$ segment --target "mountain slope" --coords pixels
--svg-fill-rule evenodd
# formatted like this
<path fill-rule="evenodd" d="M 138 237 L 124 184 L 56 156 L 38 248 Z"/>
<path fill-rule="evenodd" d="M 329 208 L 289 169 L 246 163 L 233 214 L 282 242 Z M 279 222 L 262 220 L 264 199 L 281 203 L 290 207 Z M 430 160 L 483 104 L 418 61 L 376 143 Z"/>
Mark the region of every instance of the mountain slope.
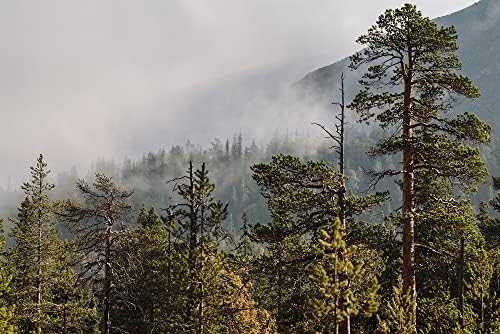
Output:
<path fill-rule="evenodd" d="M 498 110 L 500 105 L 500 96 L 497 84 L 500 80 L 500 0 L 483 0 L 460 11 L 447 16 L 436 19 L 439 24 L 446 26 L 452 25 L 456 27 L 459 35 L 460 55 L 464 73 L 471 77 L 479 87 L 482 95 L 480 99 L 471 103 L 463 103 L 458 109 L 467 109 L 475 112 L 485 121 L 496 124 L 496 128 L 499 133 L 500 114 Z M 346 82 L 347 94 L 350 99 L 359 89 L 356 81 L 362 73 L 353 73 L 348 69 L 349 57 L 332 64 L 318 69 L 308 74 L 294 86 L 302 97 L 312 98 L 321 100 L 326 99 L 332 99 L 337 93 L 338 81 L 342 72 L 346 72 Z"/>

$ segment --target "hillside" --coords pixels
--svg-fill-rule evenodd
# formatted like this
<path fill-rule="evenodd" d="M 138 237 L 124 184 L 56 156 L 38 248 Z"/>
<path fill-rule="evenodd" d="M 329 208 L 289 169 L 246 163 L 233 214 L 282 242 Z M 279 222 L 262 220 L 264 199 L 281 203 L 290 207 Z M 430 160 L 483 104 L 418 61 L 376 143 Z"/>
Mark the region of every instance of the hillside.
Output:
<path fill-rule="evenodd" d="M 468 109 L 473 111 L 486 121 L 493 123 L 499 132 L 500 113 L 496 111 L 500 102 L 500 97 L 498 93 L 497 84 L 500 80 L 500 43 L 500 0 L 482 0 L 476 4 L 447 16 L 435 19 L 440 24 L 445 26 L 454 25 L 459 33 L 460 56 L 464 73 L 472 78 L 479 87 L 482 95 L 478 101 L 462 105 L 459 109 Z M 348 57 L 337 62 L 308 73 L 304 78 L 294 85 L 300 91 L 302 96 L 323 100 L 330 99 L 335 95 L 341 73 L 346 72 L 346 84 L 348 95 L 352 96 L 359 88 L 356 82 L 359 73 L 353 73 L 348 69 L 349 59 Z"/>

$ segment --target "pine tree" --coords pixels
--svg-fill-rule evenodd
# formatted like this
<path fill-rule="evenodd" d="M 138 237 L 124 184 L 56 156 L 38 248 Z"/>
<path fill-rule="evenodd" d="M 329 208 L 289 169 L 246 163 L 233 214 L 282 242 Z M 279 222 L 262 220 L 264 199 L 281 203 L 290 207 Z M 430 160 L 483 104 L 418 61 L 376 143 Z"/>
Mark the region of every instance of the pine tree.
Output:
<path fill-rule="evenodd" d="M 496 211 L 500 213 L 500 193 L 498 193 L 490 202 L 492 206 Z M 493 188 L 498 191 L 500 192 L 500 177 L 494 177 L 493 180 Z"/>
<path fill-rule="evenodd" d="M 335 171 L 332 166 L 321 161 L 310 161 L 304 164 L 296 157 L 279 155 L 273 157 L 271 162 L 258 164 L 251 167 L 254 179 L 261 188 L 261 192 L 267 202 L 271 215 L 271 221 L 267 224 L 257 223 L 252 230 L 252 238 L 264 245 L 267 251 L 256 260 L 254 272 L 258 294 L 258 302 L 266 307 L 277 321 L 278 331 L 289 332 L 300 332 L 304 330 L 304 326 L 308 327 L 309 306 L 302 302 L 314 293 L 309 280 L 309 271 L 307 266 L 318 261 L 317 253 L 313 251 L 313 246 L 317 244 L 321 230 L 332 224 L 339 212 L 338 194 L 344 183 L 342 175 Z M 345 217 L 351 224 L 354 216 L 376 206 L 387 198 L 387 193 L 378 193 L 362 198 L 351 195 L 346 197 Z"/>
<path fill-rule="evenodd" d="M 490 217 L 488 211 L 488 207 L 487 203 L 482 203 L 480 209 L 480 215 L 479 219 L 481 223 L 481 228 L 485 237 L 487 243 L 486 246 L 489 249 L 498 249 L 500 246 L 500 218 L 496 217 Z M 493 188 L 499 192 L 491 199 L 489 203 L 496 212 L 500 214 L 500 177 L 493 177 Z"/>
<path fill-rule="evenodd" d="M 221 278 L 223 293 L 218 296 L 221 304 L 221 311 L 223 325 L 220 332 L 231 334 L 235 333 L 256 334 L 272 334 L 276 333 L 276 326 L 275 321 L 267 310 L 257 305 L 252 296 L 252 282 L 242 278 L 247 276 L 245 266 L 237 270 L 229 271 L 225 268 L 221 273 Z"/>
<path fill-rule="evenodd" d="M 393 295 L 391 299 L 383 309 L 382 316 L 376 316 L 379 320 L 379 332 L 382 333 L 407 334 L 414 334 L 415 332 L 414 324 L 416 320 L 412 311 L 411 313 L 412 305 L 417 301 L 412 300 L 413 296 L 410 291 L 405 292 L 403 288 L 403 282 L 400 276 L 397 286 L 393 287 Z"/>
<path fill-rule="evenodd" d="M 160 225 L 162 222 L 161 218 L 156 211 L 154 207 L 152 207 L 148 210 L 146 210 L 143 206 L 138 217 L 137 222 L 140 226 L 145 227 L 151 227 Z"/>
<path fill-rule="evenodd" d="M 496 261 L 489 255 L 488 251 L 484 249 L 480 249 L 475 255 L 476 261 L 469 263 L 469 268 L 470 275 L 466 284 L 466 299 L 470 306 L 473 316 L 474 322 L 468 324 L 467 329 L 472 328 L 479 333 L 498 333 L 500 330 L 500 292 L 495 285 L 495 281 L 494 274 L 496 265 L 498 268 L 498 257 Z"/>
<path fill-rule="evenodd" d="M 183 319 L 185 327 L 185 332 L 201 334 L 214 332 L 219 324 L 215 322 L 217 310 L 213 303 L 216 301 L 218 276 L 222 265 L 220 255 L 217 249 L 222 233 L 222 223 L 227 217 L 227 204 L 217 201 L 213 197 L 215 186 L 209 179 L 205 163 L 202 164 L 201 169 L 195 170 L 191 161 L 186 176 L 182 178 L 186 182 L 176 185 L 174 189 L 180 197 L 181 202 L 167 208 L 171 219 L 177 220 L 177 238 L 186 245 L 185 258 L 188 274 L 186 278 L 185 303 L 181 309 L 184 310 Z"/>
<path fill-rule="evenodd" d="M 243 211 L 241 219 L 242 219 L 242 223 L 241 234 L 240 240 L 236 248 L 242 255 L 247 256 L 251 255 L 253 252 L 250 231 L 251 225 L 250 227 L 247 210 L 243 210 Z"/>
<path fill-rule="evenodd" d="M 2 271 L 0 274 L 0 332 L 7 334 L 13 334 L 17 332 L 17 328 L 14 324 L 14 316 L 15 306 L 7 306 L 6 304 L 5 295 L 9 293 L 10 290 L 9 285 L 12 277 L 7 275 Z"/>
<path fill-rule="evenodd" d="M 143 208 L 138 218 L 139 228 L 130 232 L 126 239 L 117 244 L 115 251 L 114 271 L 115 277 L 120 278 L 115 281 L 112 297 L 115 301 L 111 310 L 111 315 L 116 328 L 124 332 L 135 333 L 153 332 L 168 333 L 179 331 L 178 325 L 182 320 L 183 299 L 181 297 L 184 291 L 179 288 L 184 285 L 187 274 L 184 259 L 180 254 L 184 252 L 184 246 L 172 237 L 172 225 L 163 223 L 158 217 L 154 208 L 147 210 Z"/>
<path fill-rule="evenodd" d="M 316 333 L 339 333 L 339 324 L 361 312 L 366 316 L 370 316 L 378 310 L 379 304 L 377 292 L 380 287 L 375 277 L 372 282 L 370 287 L 364 291 L 358 287 L 367 279 L 363 261 L 353 261 L 355 254 L 358 250 L 356 246 L 346 246 L 341 220 L 337 218 L 333 227 L 329 233 L 326 229 L 321 229 L 321 236 L 319 240 L 319 245 L 316 250 L 321 258 L 320 263 L 312 266 L 311 280 L 319 293 L 309 300 L 314 310 L 315 325 L 314 329 Z"/>
<path fill-rule="evenodd" d="M 457 55 L 457 33 L 453 27 L 439 27 L 436 23 L 425 17 L 410 3 L 399 9 L 386 11 L 368 31 L 356 41 L 366 48 L 351 58 L 351 69 L 368 68 L 360 83 L 365 87 L 357 94 L 351 105 L 366 121 L 374 119 L 387 131 L 395 134 L 381 140 L 371 152 L 372 156 L 402 153 L 402 165 L 400 170 L 387 170 L 374 174 L 378 177 L 402 175 L 403 281 L 404 290 L 416 296 L 414 223 L 416 190 L 415 182 L 424 175 L 430 174 L 436 177 L 449 178 L 459 181 L 467 188 L 474 188 L 477 182 L 483 181 L 487 174 L 485 167 L 479 156 L 479 150 L 467 143 L 489 143 L 491 127 L 478 119 L 475 115 L 468 113 L 452 118 L 446 113 L 452 108 L 451 97 L 477 98 L 480 94 L 469 78 L 456 73 L 461 68 Z M 413 307 L 413 314 L 416 315 L 416 303 Z"/>
<path fill-rule="evenodd" d="M 8 265 L 13 275 L 11 286 L 10 298 L 16 301 L 16 322 L 20 330 L 24 332 L 44 333 L 51 332 L 66 332 L 75 329 L 74 333 L 92 333 L 95 323 L 95 315 L 93 306 L 87 296 L 74 289 L 75 277 L 70 265 L 72 259 L 68 256 L 71 252 L 70 246 L 58 238 L 55 217 L 56 206 L 48 199 L 49 192 L 55 187 L 46 180 L 49 173 L 46 169 L 47 165 L 40 154 L 35 166 L 31 168 L 31 180 L 23 184 L 22 188 L 27 195 L 19 208 L 17 219 L 12 219 L 13 227 L 10 235 L 15 240 L 15 244 L 8 253 Z"/>
<path fill-rule="evenodd" d="M 112 294 L 112 288 L 115 278 L 114 272 L 115 254 L 117 245 L 127 234 L 126 224 L 133 207 L 128 201 L 132 193 L 117 186 L 112 179 L 101 174 L 96 174 L 95 180 L 91 186 L 83 179 L 77 181 L 77 189 L 84 203 L 69 200 L 65 202 L 63 214 L 68 221 L 68 227 L 74 235 L 78 251 L 81 255 L 81 270 L 79 274 L 80 282 L 91 283 L 90 287 L 94 287 L 97 291 L 100 301 L 102 334 L 109 334 L 111 326 L 110 311 L 112 304 L 111 298 Z"/>

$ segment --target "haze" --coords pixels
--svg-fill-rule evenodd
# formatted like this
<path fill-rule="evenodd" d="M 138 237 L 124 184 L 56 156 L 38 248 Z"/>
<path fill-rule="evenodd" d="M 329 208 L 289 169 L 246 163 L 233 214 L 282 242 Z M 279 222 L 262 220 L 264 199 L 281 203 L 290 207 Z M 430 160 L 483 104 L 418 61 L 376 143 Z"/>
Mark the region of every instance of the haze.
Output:
<path fill-rule="evenodd" d="M 357 49 L 354 40 L 372 24 L 383 10 L 400 6 L 404 1 L 276 0 L 243 0 L 195 1 L 189 0 L 91 1 L 48 0 L 44 1 L 0 0 L 0 113 L 2 122 L 0 150 L 3 159 L 0 168 L 0 185 L 6 185 L 9 176 L 16 183 L 28 175 L 28 166 L 33 163 L 38 153 L 43 152 L 55 172 L 69 169 L 73 164 L 86 169 L 92 160 L 101 157 L 121 160 L 125 155 L 136 157 L 146 151 L 190 140 L 200 143 L 216 137 L 224 138 L 240 131 L 247 137 L 262 137 L 280 127 L 297 128 L 307 127 L 311 119 L 287 119 L 287 112 L 275 106 L 267 108 L 261 97 L 270 91 L 289 85 L 308 72 L 349 55 Z M 434 17 L 446 15 L 475 2 L 462 0 L 414 1 L 426 16 Z"/>

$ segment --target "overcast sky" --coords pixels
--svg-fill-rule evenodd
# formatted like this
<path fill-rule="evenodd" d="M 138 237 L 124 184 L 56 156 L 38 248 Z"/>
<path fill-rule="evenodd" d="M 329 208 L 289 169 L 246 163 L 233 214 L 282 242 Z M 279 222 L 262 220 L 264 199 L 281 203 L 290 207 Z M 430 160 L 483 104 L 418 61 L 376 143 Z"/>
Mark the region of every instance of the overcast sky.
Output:
<path fill-rule="evenodd" d="M 356 50 L 355 38 L 366 30 L 386 8 L 400 6 L 405 1 L 387 0 L 215 0 L 211 1 L 195 0 L 46 0 L 42 1 L 0 0 L 0 113 L 2 125 L 0 135 L 0 186 L 5 185 L 10 175 L 15 182 L 25 175 L 39 152 L 44 152 L 57 173 L 74 165 L 87 167 L 90 161 L 100 157 L 120 159 L 125 155 L 135 157 L 145 150 L 156 150 L 162 146 L 184 142 L 190 137 L 200 140 L 204 138 L 224 137 L 238 131 L 238 124 L 228 124 L 225 133 L 211 133 L 211 117 L 203 110 L 189 107 L 188 98 L 197 92 L 218 88 L 249 77 L 269 78 L 273 82 L 292 82 L 301 78 L 305 73 L 349 55 Z M 432 17 L 442 16 L 463 8 L 476 2 L 468 0 L 422 0 L 415 2 L 425 15 Z M 182 119 L 191 118 L 199 120 L 188 129 Z M 221 110 L 230 113 L 238 110 Z"/>

